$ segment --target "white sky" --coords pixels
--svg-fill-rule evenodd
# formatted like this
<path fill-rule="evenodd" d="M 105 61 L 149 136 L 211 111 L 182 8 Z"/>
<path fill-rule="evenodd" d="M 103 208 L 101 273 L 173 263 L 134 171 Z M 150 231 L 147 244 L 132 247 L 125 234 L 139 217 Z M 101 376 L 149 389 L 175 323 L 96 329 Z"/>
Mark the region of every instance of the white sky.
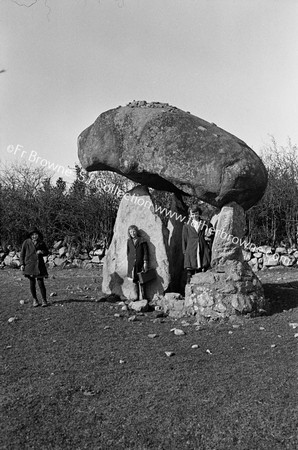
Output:
<path fill-rule="evenodd" d="M 166 102 L 214 123 L 242 139 L 257 152 L 274 136 L 280 145 L 286 145 L 289 137 L 295 145 L 298 141 L 298 0 L 46 0 L 14 0 L 20 4 L 28 5 L 36 1 L 31 7 L 19 6 L 12 0 L 0 0 L 0 68 L 7 71 L 0 74 L 1 115 L 0 162 L 21 161 L 28 162 L 32 151 L 50 163 L 58 164 L 67 169 L 77 162 L 77 136 L 104 111 L 135 100 L 159 101 Z M 27 152 L 23 156 L 10 154 L 6 148 L 18 144 Z"/>

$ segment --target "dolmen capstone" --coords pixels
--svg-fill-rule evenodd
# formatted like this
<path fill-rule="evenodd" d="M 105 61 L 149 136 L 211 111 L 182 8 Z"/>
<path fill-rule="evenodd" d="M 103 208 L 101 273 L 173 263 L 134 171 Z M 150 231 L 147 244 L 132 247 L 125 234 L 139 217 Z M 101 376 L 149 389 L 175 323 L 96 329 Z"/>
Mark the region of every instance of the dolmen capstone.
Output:
<path fill-rule="evenodd" d="M 153 259 L 158 271 L 159 265 L 167 268 L 151 286 L 150 297 L 154 303 L 176 317 L 186 314 L 195 314 L 203 319 L 217 319 L 239 314 L 255 313 L 265 308 L 265 301 L 261 283 L 242 256 L 241 244 L 245 227 L 245 211 L 262 199 L 267 185 L 267 172 L 260 158 L 243 141 L 220 128 L 189 113 L 164 103 L 140 101 L 134 101 L 125 106 L 112 109 L 101 114 L 92 125 L 82 132 L 78 139 L 78 155 L 83 168 L 89 171 L 114 171 L 141 185 L 173 193 L 174 206 L 184 209 L 183 196 L 192 196 L 221 209 L 212 250 L 212 267 L 210 271 L 194 275 L 185 290 L 185 298 L 178 294 L 182 272 L 183 256 L 181 246 L 182 221 L 178 224 L 171 221 L 166 239 L 166 231 L 158 224 L 159 231 L 155 235 L 147 222 L 158 222 L 155 213 L 143 207 L 137 212 L 126 211 L 122 200 L 114 230 L 114 237 L 104 264 L 104 277 L 103 288 L 107 293 L 114 292 L 133 299 L 133 290 L 125 278 L 126 260 L 124 240 L 127 236 L 127 227 L 133 223 L 142 229 L 150 244 L 151 234 L 155 236 L 152 242 L 155 248 L 161 246 L 163 257 L 155 253 Z M 142 187 L 139 196 L 148 196 L 147 188 Z"/>
<path fill-rule="evenodd" d="M 119 173 L 137 183 L 161 190 L 194 196 L 216 207 L 221 207 L 233 200 L 245 209 L 249 208 L 262 198 L 267 184 L 267 171 L 259 157 L 243 141 L 213 124 L 172 106 L 162 103 L 139 101 L 104 112 L 97 118 L 95 122 L 81 133 L 78 139 L 78 155 L 83 168 L 89 171 L 109 170 Z"/>

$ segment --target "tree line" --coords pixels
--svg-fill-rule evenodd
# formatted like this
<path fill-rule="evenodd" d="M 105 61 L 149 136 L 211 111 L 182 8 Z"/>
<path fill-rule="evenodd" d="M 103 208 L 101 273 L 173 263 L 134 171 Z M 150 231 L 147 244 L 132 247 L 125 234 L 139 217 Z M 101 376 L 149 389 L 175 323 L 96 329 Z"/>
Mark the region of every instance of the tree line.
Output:
<path fill-rule="evenodd" d="M 114 224 L 121 197 L 118 192 L 126 192 L 136 184 L 119 175 L 109 172 L 93 172 L 88 174 L 78 166 L 74 167 L 75 178 L 69 187 L 61 177 L 55 181 L 42 167 L 12 164 L 10 167 L 2 168 L 0 174 L 0 243 L 2 248 L 9 245 L 19 250 L 27 231 L 33 226 L 37 226 L 43 233 L 49 246 L 68 235 L 77 235 L 86 249 L 92 249 L 99 242 L 110 243 Z M 261 201 L 246 213 L 247 221 L 246 235 L 248 240 L 258 245 L 268 244 L 273 246 L 284 244 L 291 246 L 297 245 L 298 221 L 298 148 L 289 141 L 287 147 L 280 147 L 273 139 L 264 149 L 261 156 L 268 171 L 268 186 L 265 194 Z M 171 194 L 150 189 L 155 202 L 170 209 L 171 205 Z M 210 217 L 213 209 L 206 205 L 205 212 Z M 195 200 L 192 198 L 184 198 L 187 204 Z M 161 218 L 166 222 L 166 217 Z"/>

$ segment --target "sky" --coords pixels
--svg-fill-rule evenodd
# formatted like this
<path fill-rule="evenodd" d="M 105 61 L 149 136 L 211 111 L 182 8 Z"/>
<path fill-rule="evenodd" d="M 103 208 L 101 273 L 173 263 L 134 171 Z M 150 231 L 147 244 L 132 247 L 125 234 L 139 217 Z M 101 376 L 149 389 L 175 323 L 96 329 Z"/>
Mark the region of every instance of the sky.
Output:
<path fill-rule="evenodd" d="M 77 162 L 77 136 L 103 112 L 134 100 L 156 101 L 169 103 L 217 125 L 243 140 L 258 153 L 274 137 L 279 145 L 285 146 L 290 138 L 293 144 L 298 143 L 298 0 L 0 0 L 0 72 L 0 106 L 0 163 L 6 165 L 14 162 L 54 168 L 54 177 L 61 175 L 69 183 L 73 180 L 72 169 Z"/>

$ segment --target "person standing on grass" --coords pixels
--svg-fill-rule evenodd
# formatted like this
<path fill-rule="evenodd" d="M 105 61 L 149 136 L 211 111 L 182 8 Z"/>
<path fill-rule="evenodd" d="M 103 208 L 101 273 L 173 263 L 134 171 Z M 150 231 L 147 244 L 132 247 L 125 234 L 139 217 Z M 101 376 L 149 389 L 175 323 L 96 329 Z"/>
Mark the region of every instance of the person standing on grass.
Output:
<path fill-rule="evenodd" d="M 127 277 L 132 279 L 136 286 L 137 296 L 138 301 L 140 297 L 140 290 L 142 295 L 142 299 L 145 299 L 145 293 L 144 286 L 139 283 L 138 273 L 143 271 L 144 272 L 148 272 L 149 256 L 148 245 L 144 238 L 140 237 L 138 228 L 134 225 L 130 225 L 128 229 L 127 252 L 127 258 L 128 266 Z"/>
<path fill-rule="evenodd" d="M 200 218 L 202 212 L 199 206 L 195 205 L 189 208 L 189 221 L 184 224 L 182 234 L 182 248 L 184 256 L 184 267 L 187 272 L 187 283 L 189 285 L 192 275 L 198 272 L 206 271 L 210 266 L 211 257 L 210 253 L 210 249 L 205 239 L 205 235 L 209 228 L 209 224 L 208 224 Z"/>
<path fill-rule="evenodd" d="M 39 306 L 39 303 L 37 299 L 36 288 L 36 281 L 37 279 L 42 298 L 42 307 L 48 306 L 46 295 L 46 290 L 44 282 L 44 278 L 49 278 L 43 257 L 48 255 L 48 250 L 45 243 L 44 244 L 42 233 L 36 228 L 34 228 L 28 232 L 28 238 L 23 242 L 20 257 L 21 269 L 24 273 L 24 276 L 30 280 L 30 290 L 33 300 L 33 307 Z"/>

